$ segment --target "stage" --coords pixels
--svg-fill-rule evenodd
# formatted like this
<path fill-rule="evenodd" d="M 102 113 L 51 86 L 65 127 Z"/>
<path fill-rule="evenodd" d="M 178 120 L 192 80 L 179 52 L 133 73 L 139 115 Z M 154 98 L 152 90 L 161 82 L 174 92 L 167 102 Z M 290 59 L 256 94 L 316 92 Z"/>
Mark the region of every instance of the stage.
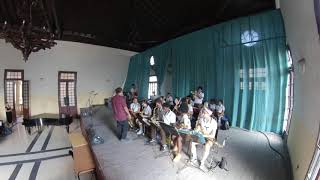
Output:
<path fill-rule="evenodd" d="M 170 157 L 167 156 L 158 158 L 155 157 L 160 155 L 159 145 L 154 146 L 144 145 L 146 138 L 138 138 L 136 134 L 132 132 L 128 133 L 129 142 L 120 142 L 115 135 L 116 123 L 113 119 L 111 110 L 103 106 L 97 106 L 94 110 L 94 115 L 93 120 L 96 133 L 101 136 L 105 140 L 104 144 L 92 146 L 93 151 L 96 158 L 106 179 L 111 180 L 152 180 L 172 180 L 179 179 L 184 180 L 199 179 L 252 180 L 263 180 L 278 179 L 285 180 L 290 179 L 290 173 L 287 153 L 283 145 L 282 139 L 277 134 L 267 133 L 271 147 L 265 135 L 259 132 L 254 132 L 232 127 L 229 131 L 219 131 L 218 140 L 221 144 L 224 138 L 229 137 L 225 147 L 217 152 L 209 155 L 208 160 L 213 155 L 218 162 L 223 155 L 227 161 L 227 168 L 229 171 L 223 170 L 218 167 L 211 172 L 207 173 L 193 167 L 188 167 L 182 170 L 181 169 L 187 159 L 185 153 L 189 147 L 184 143 L 183 156 L 179 163 L 173 163 Z M 202 147 L 198 146 L 198 158 L 202 158 Z M 83 118 L 85 125 L 89 119 Z"/>

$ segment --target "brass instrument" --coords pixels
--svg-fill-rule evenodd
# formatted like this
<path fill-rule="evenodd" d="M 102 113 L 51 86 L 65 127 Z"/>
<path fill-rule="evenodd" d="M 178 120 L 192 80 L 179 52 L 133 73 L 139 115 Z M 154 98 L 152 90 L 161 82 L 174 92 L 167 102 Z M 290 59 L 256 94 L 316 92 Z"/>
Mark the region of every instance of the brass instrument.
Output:
<path fill-rule="evenodd" d="M 133 122 L 137 119 L 137 115 L 136 114 L 138 113 L 132 113 L 134 112 L 130 111 L 129 112 L 131 116 L 131 119 L 128 119 L 129 126 L 132 128 L 136 127 L 135 126 L 135 122 Z"/>

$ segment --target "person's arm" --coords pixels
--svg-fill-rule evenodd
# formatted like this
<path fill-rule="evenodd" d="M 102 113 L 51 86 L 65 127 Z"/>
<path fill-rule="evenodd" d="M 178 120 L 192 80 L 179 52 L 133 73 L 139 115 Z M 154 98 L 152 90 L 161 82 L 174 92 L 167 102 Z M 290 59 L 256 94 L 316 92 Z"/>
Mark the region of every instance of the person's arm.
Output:
<path fill-rule="evenodd" d="M 131 119 L 131 115 L 128 108 L 126 103 L 124 98 L 122 104 L 122 105 L 124 109 L 127 114 L 128 119 Z"/>
<path fill-rule="evenodd" d="M 128 119 L 131 119 L 131 115 L 127 107 L 125 106 L 124 105 L 124 109 L 127 114 Z"/>

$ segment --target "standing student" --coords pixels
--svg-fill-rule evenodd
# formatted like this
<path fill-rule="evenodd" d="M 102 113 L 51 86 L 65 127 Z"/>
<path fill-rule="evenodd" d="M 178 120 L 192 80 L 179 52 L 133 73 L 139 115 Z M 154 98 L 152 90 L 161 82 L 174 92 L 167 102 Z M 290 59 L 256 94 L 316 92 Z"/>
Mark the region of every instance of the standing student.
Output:
<path fill-rule="evenodd" d="M 128 141 L 127 137 L 128 125 L 128 119 L 131 119 L 131 116 L 127 107 L 127 105 L 124 97 L 122 88 L 119 87 L 115 89 L 116 95 L 112 97 L 112 104 L 114 116 L 114 118 L 117 122 L 117 129 L 118 137 L 120 141 Z"/>
<path fill-rule="evenodd" d="M 195 91 L 193 97 L 194 95 L 194 106 L 196 107 L 200 107 L 202 105 L 204 96 L 203 89 L 200 85 L 197 89 L 197 91 Z"/>

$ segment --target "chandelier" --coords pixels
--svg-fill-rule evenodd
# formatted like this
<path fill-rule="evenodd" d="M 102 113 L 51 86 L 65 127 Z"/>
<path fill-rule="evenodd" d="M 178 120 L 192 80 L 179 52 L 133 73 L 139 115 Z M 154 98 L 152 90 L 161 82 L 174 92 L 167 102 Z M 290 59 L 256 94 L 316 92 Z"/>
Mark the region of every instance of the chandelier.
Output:
<path fill-rule="evenodd" d="M 11 24 L 6 21 L 2 24 L 2 30 L 0 27 L 0 39 L 5 39 L 5 42 L 10 43 L 17 49 L 21 51 L 23 55 L 23 60 L 26 62 L 32 52 L 36 52 L 42 49 L 49 49 L 57 44 L 54 42 L 55 34 L 51 31 L 50 24 L 47 17 L 41 0 L 22 0 L 16 5 L 17 11 L 17 16 L 18 18 L 16 22 Z M 33 24 L 33 18 L 37 19 L 36 25 Z"/>

